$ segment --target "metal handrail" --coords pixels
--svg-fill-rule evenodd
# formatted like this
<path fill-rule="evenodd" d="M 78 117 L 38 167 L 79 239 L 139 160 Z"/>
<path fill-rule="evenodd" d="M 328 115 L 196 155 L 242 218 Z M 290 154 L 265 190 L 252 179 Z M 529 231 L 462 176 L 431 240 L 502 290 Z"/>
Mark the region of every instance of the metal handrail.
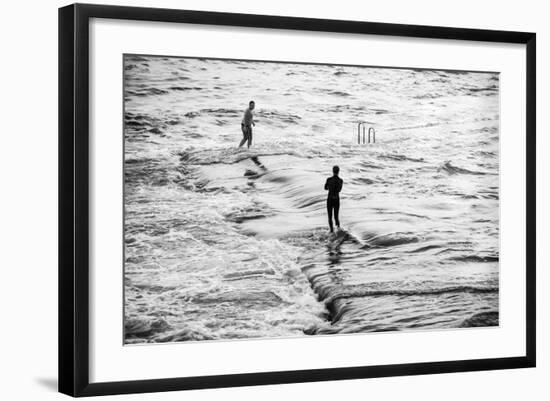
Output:
<path fill-rule="evenodd" d="M 367 134 L 366 127 L 366 122 L 362 121 L 360 122 L 359 122 L 357 126 L 358 134 L 357 141 L 358 139 L 358 144 L 361 144 L 361 126 L 363 129 L 363 144 L 370 143 L 371 143 L 371 130 L 372 132 L 373 143 L 375 143 L 375 136 L 376 132 L 374 128 L 375 127 L 370 126 L 368 129 L 368 133 Z"/>

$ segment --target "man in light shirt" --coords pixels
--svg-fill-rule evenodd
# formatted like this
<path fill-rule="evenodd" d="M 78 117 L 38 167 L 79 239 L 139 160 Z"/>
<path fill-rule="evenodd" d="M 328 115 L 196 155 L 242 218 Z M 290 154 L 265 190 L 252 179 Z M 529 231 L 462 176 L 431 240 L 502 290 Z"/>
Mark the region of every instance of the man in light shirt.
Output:
<path fill-rule="evenodd" d="M 255 107 L 255 101 L 249 101 L 249 107 L 245 110 L 243 118 L 241 123 L 241 127 L 243 134 L 243 138 L 239 145 L 240 148 L 244 143 L 248 141 L 247 147 L 250 148 L 252 141 L 252 126 L 255 126 L 255 124 L 252 111 L 253 111 Z"/>

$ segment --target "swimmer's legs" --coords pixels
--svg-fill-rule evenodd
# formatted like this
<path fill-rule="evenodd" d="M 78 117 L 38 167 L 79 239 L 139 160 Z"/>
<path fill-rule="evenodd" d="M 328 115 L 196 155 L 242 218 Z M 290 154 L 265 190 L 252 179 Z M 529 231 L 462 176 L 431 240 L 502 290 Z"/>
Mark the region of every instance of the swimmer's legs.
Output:
<path fill-rule="evenodd" d="M 247 140 L 248 138 L 248 131 L 247 127 L 243 124 L 241 124 L 241 128 L 243 133 L 243 138 L 240 143 L 239 146 L 240 147 L 242 147 Z"/>
<path fill-rule="evenodd" d="M 337 228 L 340 228 L 339 215 L 339 211 L 340 203 L 338 198 L 337 200 L 333 201 L 334 213 L 334 218 Z"/>
<path fill-rule="evenodd" d="M 334 232 L 332 217 L 332 212 L 333 206 L 331 201 L 329 200 L 327 200 L 327 208 L 328 220 L 330 231 L 330 232 Z"/>

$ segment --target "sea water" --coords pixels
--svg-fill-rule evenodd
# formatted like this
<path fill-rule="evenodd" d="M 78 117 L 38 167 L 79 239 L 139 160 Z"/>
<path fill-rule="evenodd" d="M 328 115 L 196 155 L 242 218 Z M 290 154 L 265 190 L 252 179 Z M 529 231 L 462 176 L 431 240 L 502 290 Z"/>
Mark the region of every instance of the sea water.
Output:
<path fill-rule="evenodd" d="M 124 251 L 125 343 L 316 335 L 416 329 L 457 329 L 462 327 L 499 325 L 499 74 L 489 73 L 238 61 L 127 55 L 124 60 Z M 328 233 L 325 181 L 332 173 L 332 165 L 339 165 L 342 185 L 340 219 L 343 231 L 335 238 Z M 250 99 L 256 102 L 252 148 L 236 148 L 242 137 L 240 122 Z M 363 144 L 363 130 L 356 131 L 359 120 L 376 130 L 376 143 Z"/>

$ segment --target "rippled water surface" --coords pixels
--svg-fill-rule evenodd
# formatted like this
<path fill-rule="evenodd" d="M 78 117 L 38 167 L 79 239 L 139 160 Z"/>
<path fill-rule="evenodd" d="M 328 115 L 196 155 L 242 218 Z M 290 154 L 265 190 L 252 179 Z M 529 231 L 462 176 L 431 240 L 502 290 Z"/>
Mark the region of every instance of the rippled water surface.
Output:
<path fill-rule="evenodd" d="M 499 74 L 132 56 L 124 56 L 125 95 L 125 338 L 127 343 L 312 335 L 393 330 L 432 329 L 498 325 L 499 285 Z M 334 163 L 340 165 L 343 182 L 340 217 L 343 230 L 335 239 L 328 234 L 324 185 Z M 242 114 L 251 99 L 256 100 L 254 142 L 250 150 L 238 147 Z M 376 129 L 376 144 L 357 145 L 357 124 L 360 119 Z"/>

